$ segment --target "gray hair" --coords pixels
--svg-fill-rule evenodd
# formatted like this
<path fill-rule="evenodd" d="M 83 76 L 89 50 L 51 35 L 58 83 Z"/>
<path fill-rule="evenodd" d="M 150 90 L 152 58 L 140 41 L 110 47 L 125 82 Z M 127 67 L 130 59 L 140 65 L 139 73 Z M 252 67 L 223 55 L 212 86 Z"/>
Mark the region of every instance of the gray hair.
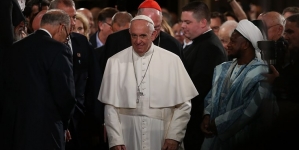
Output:
<path fill-rule="evenodd" d="M 62 4 L 61 3 L 68 7 L 75 7 L 75 4 L 73 0 L 53 0 L 50 4 L 49 9 L 57 9 L 58 8 L 58 4 Z"/>
<path fill-rule="evenodd" d="M 47 25 L 52 25 L 54 26 L 62 24 L 66 25 L 68 28 L 70 25 L 70 18 L 67 13 L 62 10 L 56 9 L 51 9 L 53 10 L 48 10 L 43 16 L 41 20 L 40 26 L 43 27 L 43 26 L 49 24 Z"/>
<path fill-rule="evenodd" d="M 227 20 L 229 21 L 226 21 L 221 25 L 219 30 L 226 29 L 228 32 L 229 30 L 229 36 L 231 36 L 231 35 L 236 28 L 238 24 L 236 21 L 232 20 Z"/>

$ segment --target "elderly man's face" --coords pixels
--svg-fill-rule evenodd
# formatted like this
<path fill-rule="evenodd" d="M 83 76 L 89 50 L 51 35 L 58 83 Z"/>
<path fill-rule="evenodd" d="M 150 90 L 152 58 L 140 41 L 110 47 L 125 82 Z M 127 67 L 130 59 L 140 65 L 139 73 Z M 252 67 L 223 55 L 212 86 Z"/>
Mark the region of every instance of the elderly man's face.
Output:
<path fill-rule="evenodd" d="M 153 40 L 154 40 L 156 35 L 156 31 L 155 30 L 152 34 L 148 26 L 149 23 L 147 21 L 143 20 L 134 20 L 131 24 L 130 30 L 131 38 L 132 45 L 135 52 L 142 56 L 142 55 L 148 51 L 151 45 Z"/>
<path fill-rule="evenodd" d="M 228 50 L 228 47 L 227 46 L 230 41 L 230 35 L 231 31 L 224 28 L 223 28 L 219 30 L 218 37 L 220 40 L 222 44 L 226 51 Z"/>
<path fill-rule="evenodd" d="M 287 21 L 285 27 L 285 32 L 284 36 L 286 40 L 287 40 L 289 44 L 289 48 L 290 50 L 299 49 L 299 27 L 297 27 L 296 22 L 293 22 Z"/>
<path fill-rule="evenodd" d="M 243 45 L 246 41 L 247 42 L 245 38 L 239 33 L 236 31 L 234 31 L 231 36 L 230 41 L 227 46 L 228 47 L 227 52 L 229 57 L 230 56 L 232 58 L 238 58 L 240 57 L 243 50 Z"/>

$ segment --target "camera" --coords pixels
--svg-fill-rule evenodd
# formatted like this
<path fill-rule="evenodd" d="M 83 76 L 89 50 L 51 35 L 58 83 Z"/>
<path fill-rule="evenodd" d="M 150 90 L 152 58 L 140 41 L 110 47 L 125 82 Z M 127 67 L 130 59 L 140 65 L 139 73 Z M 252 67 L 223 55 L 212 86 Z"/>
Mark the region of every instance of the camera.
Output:
<path fill-rule="evenodd" d="M 261 55 L 263 60 L 264 60 L 270 65 L 275 65 L 273 66 L 279 65 L 283 65 L 284 60 L 287 48 L 287 43 L 285 40 L 281 39 L 280 40 L 274 41 L 259 41 L 257 42 L 258 46 L 261 51 Z"/>

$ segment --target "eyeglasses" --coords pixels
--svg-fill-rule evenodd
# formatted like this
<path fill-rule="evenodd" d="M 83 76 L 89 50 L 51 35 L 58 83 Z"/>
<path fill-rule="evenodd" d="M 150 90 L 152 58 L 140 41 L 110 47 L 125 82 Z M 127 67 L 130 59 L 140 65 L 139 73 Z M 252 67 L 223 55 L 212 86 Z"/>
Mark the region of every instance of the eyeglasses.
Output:
<path fill-rule="evenodd" d="M 103 23 L 105 23 L 111 27 L 112 27 L 112 24 L 110 24 L 106 22 Z"/>
<path fill-rule="evenodd" d="M 179 31 L 174 32 L 175 35 L 181 35 L 182 36 L 183 35 L 183 31 L 181 30 Z"/>
<path fill-rule="evenodd" d="M 67 36 L 66 35 L 66 39 L 65 43 L 68 43 L 69 39 L 69 35 L 70 35 L 68 31 L 67 30 L 66 26 L 63 24 L 59 24 L 62 25 L 64 27 L 65 31 Z"/>
<path fill-rule="evenodd" d="M 161 29 L 161 25 L 157 25 L 155 26 L 154 27 L 155 30 L 160 30 Z"/>

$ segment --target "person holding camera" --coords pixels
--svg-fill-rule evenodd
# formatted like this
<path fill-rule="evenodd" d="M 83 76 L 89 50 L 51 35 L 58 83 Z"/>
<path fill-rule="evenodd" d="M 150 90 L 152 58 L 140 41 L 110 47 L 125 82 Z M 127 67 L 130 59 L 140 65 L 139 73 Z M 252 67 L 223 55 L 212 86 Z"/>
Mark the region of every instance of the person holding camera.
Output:
<path fill-rule="evenodd" d="M 290 63 L 287 67 L 282 70 L 278 71 L 278 69 L 271 65 L 271 73 L 266 74 L 268 80 L 272 85 L 273 91 L 277 98 L 279 109 L 279 114 L 276 121 L 273 124 L 272 134 L 269 136 L 270 142 L 269 144 L 270 148 L 275 148 L 280 147 L 284 149 L 292 149 L 292 147 L 297 146 L 297 138 L 291 138 L 295 135 L 299 134 L 299 122 L 297 118 L 299 118 L 299 100 L 299 79 L 298 81 L 299 73 L 299 45 L 298 41 L 299 37 L 299 14 L 294 14 L 286 19 L 284 34 L 285 39 L 288 43 L 288 49 L 290 52 Z"/>

